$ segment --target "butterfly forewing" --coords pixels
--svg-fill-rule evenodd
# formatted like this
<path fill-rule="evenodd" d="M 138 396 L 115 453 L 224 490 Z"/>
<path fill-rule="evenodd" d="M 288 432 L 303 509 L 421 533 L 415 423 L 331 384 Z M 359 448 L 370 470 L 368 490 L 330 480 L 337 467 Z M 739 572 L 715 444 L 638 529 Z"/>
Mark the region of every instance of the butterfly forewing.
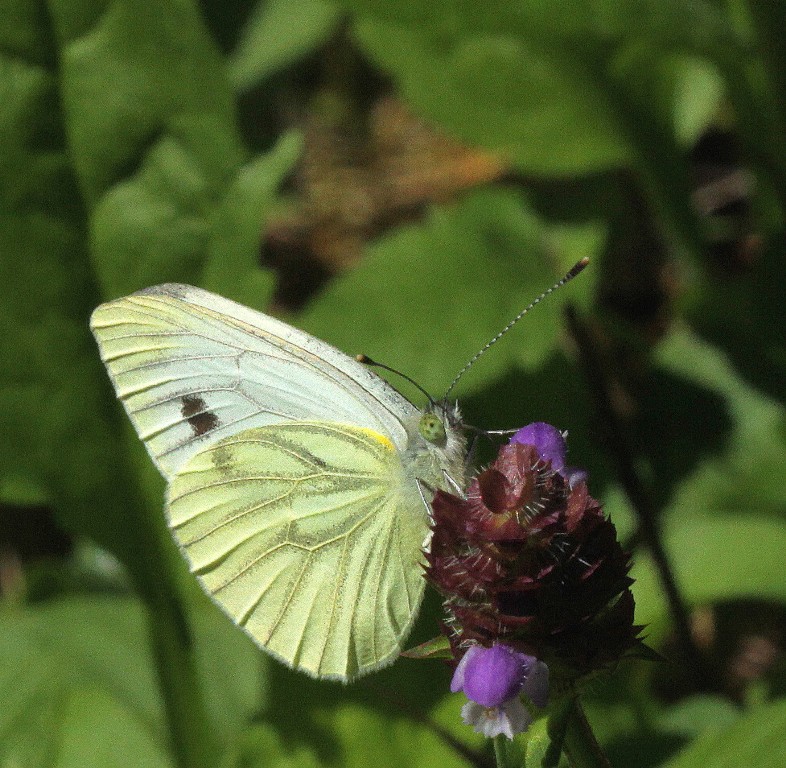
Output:
<path fill-rule="evenodd" d="M 163 474 L 169 478 L 201 448 L 246 429 L 294 420 L 324 419 L 369 428 L 389 437 L 398 449 L 407 443 L 406 424 L 418 416 L 415 407 L 364 366 L 325 343 L 279 321 L 190 285 L 160 285 L 106 304 L 94 311 L 91 326 L 116 389 L 138 432 Z"/>
<path fill-rule="evenodd" d="M 286 663 L 315 676 L 346 680 L 388 664 L 397 656 L 416 614 L 422 596 L 421 547 L 427 533 L 427 515 L 415 489 L 406 479 L 398 452 L 388 438 L 371 430 L 326 422 L 294 422 L 282 425 L 245 430 L 196 453 L 173 479 L 168 496 L 168 521 L 192 568 L 218 604 L 261 645 Z"/>

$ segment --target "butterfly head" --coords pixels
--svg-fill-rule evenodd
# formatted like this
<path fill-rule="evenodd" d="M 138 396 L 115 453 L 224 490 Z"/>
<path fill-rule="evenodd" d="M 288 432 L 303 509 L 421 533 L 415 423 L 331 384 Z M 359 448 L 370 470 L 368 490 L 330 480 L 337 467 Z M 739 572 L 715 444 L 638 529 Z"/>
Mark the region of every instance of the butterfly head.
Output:
<path fill-rule="evenodd" d="M 447 439 L 447 433 L 445 425 L 440 417 L 435 413 L 425 413 L 419 418 L 418 430 L 421 436 L 428 442 L 437 445 L 444 445 Z"/>
<path fill-rule="evenodd" d="M 440 461 L 455 464 L 462 462 L 466 452 L 466 440 L 463 433 L 464 423 L 457 403 L 451 403 L 446 398 L 436 402 L 423 387 L 410 377 L 391 367 L 376 361 L 365 355 L 357 355 L 356 361 L 392 372 L 409 382 L 428 398 L 429 404 L 419 415 L 416 422 L 411 422 L 407 427 L 410 440 L 410 451 L 412 455 L 426 454 L 438 457 Z"/>
<path fill-rule="evenodd" d="M 418 417 L 417 428 L 417 437 L 410 445 L 410 454 L 416 476 L 421 479 L 429 478 L 429 482 L 439 487 L 443 485 L 442 479 L 447 475 L 452 479 L 450 487 L 463 487 L 466 464 L 467 447 L 463 421 L 457 404 L 444 401 L 432 401 Z"/>
<path fill-rule="evenodd" d="M 445 446 L 449 441 L 453 433 L 462 428 L 463 424 L 458 405 L 442 402 L 432 402 L 429 406 L 421 415 L 418 422 L 418 431 L 421 437 L 429 443 L 439 447 Z"/>

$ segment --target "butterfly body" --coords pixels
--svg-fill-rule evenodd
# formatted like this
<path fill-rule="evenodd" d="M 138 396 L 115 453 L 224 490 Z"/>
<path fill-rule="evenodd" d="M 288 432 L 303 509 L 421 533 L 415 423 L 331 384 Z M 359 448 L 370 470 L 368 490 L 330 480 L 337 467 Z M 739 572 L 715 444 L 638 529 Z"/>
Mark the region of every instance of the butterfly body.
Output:
<path fill-rule="evenodd" d="M 423 594 L 422 548 L 428 537 L 428 515 L 423 492 L 464 484 L 466 448 L 458 410 L 439 403 L 422 412 L 368 368 L 320 340 L 267 316 L 192 286 L 161 285 L 103 305 L 96 310 L 90 323 L 117 393 L 154 461 L 168 482 L 166 513 L 170 528 L 205 590 L 259 645 L 289 665 L 318 677 L 347 680 L 393 662 L 415 619 Z"/>

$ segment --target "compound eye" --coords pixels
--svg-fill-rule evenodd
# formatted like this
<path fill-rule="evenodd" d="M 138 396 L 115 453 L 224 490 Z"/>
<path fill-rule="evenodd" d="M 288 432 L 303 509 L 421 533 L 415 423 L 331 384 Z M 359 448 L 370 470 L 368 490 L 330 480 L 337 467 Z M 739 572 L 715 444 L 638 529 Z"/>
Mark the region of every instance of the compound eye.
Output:
<path fill-rule="evenodd" d="M 426 441 L 436 444 L 443 444 L 446 439 L 446 433 L 444 425 L 441 419 L 436 415 L 432 413 L 427 413 L 421 416 L 419 423 L 419 431 L 421 435 Z"/>

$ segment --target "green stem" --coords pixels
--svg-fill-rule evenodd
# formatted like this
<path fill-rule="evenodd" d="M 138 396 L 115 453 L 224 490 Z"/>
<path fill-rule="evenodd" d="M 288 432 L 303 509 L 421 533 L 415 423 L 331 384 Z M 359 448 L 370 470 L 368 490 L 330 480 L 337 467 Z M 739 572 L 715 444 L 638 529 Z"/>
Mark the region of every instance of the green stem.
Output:
<path fill-rule="evenodd" d="M 662 538 L 659 526 L 660 510 L 655 503 L 653 494 L 638 471 L 635 460 L 636 455 L 623 422 L 614 405 L 609 372 L 600 356 L 586 323 L 579 316 L 574 307 L 567 305 L 566 315 L 571 334 L 577 346 L 587 382 L 593 395 L 596 411 L 606 430 L 606 443 L 611 449 L 620 482 L 637 516 L 643 538 L 656 566 L 675 627 L 677 638 L 687 663 L 686 668 L 698 688 L 712 687 L 713 676 L 691 633 L 688 608 L 679 590 Z"/>
<path fill-rule="evenodd" d="M 217 764 L 219 751 L 208 723 L 196 668 L 190 632 L 179 599 L 161 594 L 147 597 L 151 644 L 164 705 L 173 754 L 177 768 L 208 768 Z"/>
<path fill-rule="evenodd" d="M 564 735 L 564 751 L 569 763 L 572 768 L 611 768 L 611 764 L 595 738 L 578 697 L 572 697 L 567 704 L 567 725 Z"/>
<path fill-rule="evenodd" d="M 195 650 L 191 630 L 178 589 L 173 547 L 167 547 L 168 535 L 162 516 L 153 517 L 146 507 L 137 510 L 135 518 L 146 522 L 139 528 L 139 546 L 145 557 L 128 557 L 137 590 L 146 606 L 151 648 L 163 704 L 173 761 L 177 768 L 211 768 L 219 763 L 220 744 L 208 720 L 200 679 L 197 671 Z M 135 478 L 129 478 L 128 488 L 138 491 L 131 498 L 143 499 Z"/>
<path fill-rule="evenodd" d="M 677 145 L 669 125 L 662 120 L 662 116 L 646 100 L 642 101 L 636 89 L 642 84 L 635 80 L 633 86 L 624 79 L 608 78 L 607 94 L 615 107 L 619 124 L 626 135 L 633 151 L 633 170 L 639 184 L 664 223 L 673 241 L 693 255 L 699 256 L 705 250 L 705 239 L 691 201 L 692 186 L 684 156 L 684 151 Z"/>
<path fill-rule="evenodd" d="M 765 144 L 768 169 L 784 212 L 786 213 L 786 46 L 783 33 L 786 22 L 786 5 L 782 2 L 762 2 L 758 0 L 748 0 L 747 6 L 758 43 L 757 52 L 766 86 L 762 91 L 759 106 L 770 128 L 761 139 Z M 749 114 L 739 114 L 741 123 L 749 119 Z"/>
<path fill-rule="evenodd" d="M 507 737 L 503 735 L 499 735 L 493 738 L 494 751 L 497 768 L 519 768 L 517 762 L 514 758 L 514 753 L 510 748 L 511 744 Z"/>

